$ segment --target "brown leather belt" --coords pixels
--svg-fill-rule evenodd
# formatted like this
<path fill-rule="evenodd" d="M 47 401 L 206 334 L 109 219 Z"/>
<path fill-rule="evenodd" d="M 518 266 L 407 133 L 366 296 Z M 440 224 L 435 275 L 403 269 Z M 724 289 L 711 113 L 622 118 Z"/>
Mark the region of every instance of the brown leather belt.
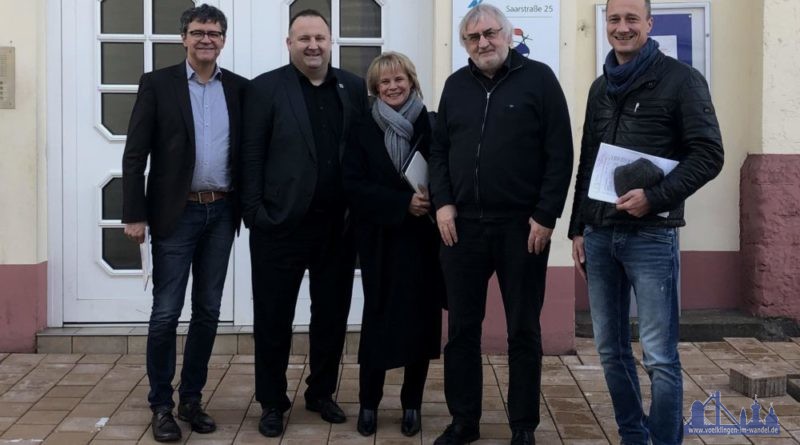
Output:
<path fill-rule="evenodd" d="M 202 204 L 215 202 L 216 201 L 225 198 L 228 192 L 220 191 L 200 191 L 198 192 L 190 192 L 188 196 L 188 200 L 193 202 L 197 202 Z"/>

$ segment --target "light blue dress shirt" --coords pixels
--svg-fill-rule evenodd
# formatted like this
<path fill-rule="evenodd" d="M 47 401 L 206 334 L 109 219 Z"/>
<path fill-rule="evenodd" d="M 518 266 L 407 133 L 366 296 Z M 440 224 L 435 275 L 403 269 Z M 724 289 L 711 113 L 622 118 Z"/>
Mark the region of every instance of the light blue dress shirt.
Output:
<path fill-rule="evenodd" d="M 230 149 L 230 134 L 228 110 L 221 79 L 222 73 L 218 65 L 208 83 L 202 83 L 196 73 L 187 61 L 186 66 L 191 105 L 194 124 L 196 151 L 195 164 L 191 187 L 191 191 L 232 191 L 231 169 L 229 153 Z"/>

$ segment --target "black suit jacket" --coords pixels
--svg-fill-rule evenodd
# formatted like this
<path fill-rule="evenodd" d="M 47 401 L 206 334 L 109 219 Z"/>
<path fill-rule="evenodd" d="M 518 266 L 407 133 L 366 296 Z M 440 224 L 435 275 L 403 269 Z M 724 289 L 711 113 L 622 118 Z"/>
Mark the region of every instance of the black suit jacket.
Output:
<path fill-rule="evenodd" d="M 154 236 L 168 236 L 174 228 L 186 205 L 195 165 L 195 134 L 185 62 L 142 75 L 136 101 L 131 115 L 122 163 L 123 177 L 123 223 L 147 222 Z M 227 105 L 230 130 L 230 166 L 234 192 L 238 189 L 238 163 L 241 127 L 241 102 L 248 80 L 223 68 L 221 78 Z M 237 196 L 231 196 L 231 202 L 236 210 L 235 225 L 239 226 L 239 209 Z M 144 173 L 149 155 L 150 165 L 146 194 Z"/>
<path fill-rule="evenodd" d="M 252 80 L 245 99 L 241 164 L 241 183 L 242 217 L 247 228 L 257 227 L 266 231 L 279 231 L 294 226 L 307 212 L 314 194 L 317 178 L 317 156 L 312 128 L 297 72 L 291 64 L 260 75 Z M 352 123 L 363 115 L 367 107 L 366 85 L 362 78 L 342 70 L 331 68 L 337 80 L 337 92 L 342 104 L 343 131 L 339 146 L 340 161 L 344 153 Z"/>

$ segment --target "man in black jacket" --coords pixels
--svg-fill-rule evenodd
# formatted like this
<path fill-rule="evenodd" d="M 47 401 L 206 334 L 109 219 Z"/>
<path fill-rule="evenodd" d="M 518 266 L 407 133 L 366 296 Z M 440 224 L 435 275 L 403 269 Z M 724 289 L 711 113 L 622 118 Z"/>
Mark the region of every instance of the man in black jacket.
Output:
<path fill-rule="evenodd" d="M 147 370 L 150 386 L 148 401 L 153 412 L 152 431 L 156 441 L 179 441 L 182 432 L 171 414 L 174 404 L 172 383 L 176 365 L 176 329 L 184 302 L 190 267 L 193 271 L 192 314 L 183 354 L 183 366 L 180 380 L 178 416 L 190 423 L 192 431 L 208 434 L 216 429 L 214 420 L 201 409 L 201 394 L 207 378 L 208 364 L 215 338 L 224 284 L 234 235 L 239 226 L 238 185 L 238 155 L 241 119 L 240 104 L 248 80 L 218 66 L 216 61 L 225 43 L 227 23 L 223 12 L 211 6 L 202 5 L 185 11 L 181 18 L 181 34 L 186 53 L 186 62 L 145 74 L 141 77 L 137 99 L 132 112 L 123 159 L 123 221 L 125 235 L 142 244 L 146 225 L 151 227 L 153 260 L 153 303 L 147 339 Z M 150 165 L 146 194 L 144 174 L 149 156 Z"/>
<path fill-rule="evenodd" d="M 305 270 L 309 270 L 311 308 L 309 374 L 305 393 L 306 409 L 320 413 L 324 420 L 334 423 L 345 423 L 345 414 L 332 399 L 336 386 L 352 291 L 355 251 L 352 231 L 347 224 L 340 163 L 352 124 L 367 108 L 366 86 L 362 78 L 330 66 L 331 37 L 328 23 L 317 10 L 304 10 L 292 17 L 286 42 L 290 53 L 290 64 L 256 77 L 246 98 L 241 164 L 243 219 L 250 231 L 254 316 L 256 398 L 263 409 L 259 430 L 265 437 L 279 436 L 283 430 L 283 414 L 292 405 L 287 396 L 287 371 L 296 301 Z"/>
<path fill-rule="evenodd" d="M 533 443 L 533 433 L 539 422 L 539 399 L 542 351 L 539 318 L 543 302 L 550 236 L 564 205 L 572 170 L 572 138 L 566 101 L 555 75 L 546 65 L 527 59 L 510 48 L 513 27 L 499 9 L 486 3 L 472 8 L 461 22 L 459 34 L 470 58 L 468 64 L 449 77 L 443 90 L 430 158 L 432 198 L 437 210 L 437 222 L 443 242 L 441 260 L 447 288 L 449 333 L 444 353 L 445 369 L 445 394 L 453 422 L 437 440 L 435 444 L 459 444 L 477 440 L 481 413 L 482 382 L 480 357 L 481 325 L 484 316 L 488 279 L 497 271 L 507 319 L 510 369 L 509 396 L 509 420 L 513 433 L 512 444 Z"/>
<path fill-rule="evenodd" d="M 603 75 L 594 82 L 589 93 L 569 236 L 573 241 L 573 258 L 580 273 L 587 279 L 595 340 L 611 395 L 622 444 L 676 444 L 682 441 L 682 378 L 678 350 L 678 295 L 679 251 L 676 227 L 684 226 L 683 201 L 719 173 L 723 163 L 723 151 L 719 127 L 707 85 L 701 74 L 689 66 L 662 54 L 656 41 L 647 38 L 653 24 L 649 0 L 609 0 L 606 11 L 607 37 L 613 49 L 606 59 Z M 615 203 L 606 203 L 588 198 L 588 189 L 600 143 L 606 143 L 677 161 L 679 165 L 667 175 L 644 173 L 653 164 L 639 163 L 616 177 L 617 182 L 629 184 L 616 192 L 621 195 Z M 652 384 L 652 399 L 649 415 L 644 413 L 635 362 L 630 345 L 629 312 L 631 286 L 635 292 L 644 365 Z"/>

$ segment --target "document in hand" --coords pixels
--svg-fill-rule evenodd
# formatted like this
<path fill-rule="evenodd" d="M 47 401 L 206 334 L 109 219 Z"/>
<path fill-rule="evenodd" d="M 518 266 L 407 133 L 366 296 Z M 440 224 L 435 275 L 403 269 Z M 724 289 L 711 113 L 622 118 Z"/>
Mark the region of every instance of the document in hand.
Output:
<path fill-rule="evenodd" d="M 143 242 L 139 244 L 142 269 L 142 276 L 144 287 L 144 291 L 147 291 L 147 286 L 152 275 L 152 264 L 150 250 L 150 239 L 149 228 L 145 228 L 145 238 Z"/>
<path fill-rule="evenodd" d="M 419 151 L 415 151 L 412 157 L 403 171 L 402 176 L 414 190 L 414 191 L 422 194 L 421 187 L 428 188 L 428 165 L 426 161 Z"/>
<path fill-rule="evenodd" d="M 614 204 L 619 197 L 616 192 L 614 181 L 614 172 L 617 167 L 629 164 L 639 159 L 643 158 L 650 161 L 663 171 L 665 176 L 671 172 L 679 163 L 673 160 L 646 154 L 632 150 L 609 144 L 601 143 L 599 150 L 593 169 L 588 194 L 589 198 Z"/>

